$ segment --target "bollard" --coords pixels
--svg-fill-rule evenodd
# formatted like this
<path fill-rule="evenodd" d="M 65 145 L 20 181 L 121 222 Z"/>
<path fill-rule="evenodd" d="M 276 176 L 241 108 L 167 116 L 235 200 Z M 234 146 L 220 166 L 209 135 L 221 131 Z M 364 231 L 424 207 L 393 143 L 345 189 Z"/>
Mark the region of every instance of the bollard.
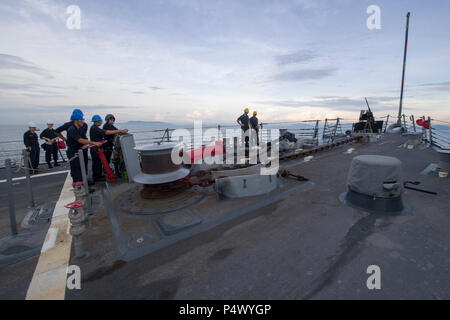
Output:
<path fill-rule="evenodd" d="M 75 201 L 64 206 L 69 209 L 69 214 L 68 214 L 71 225 L 70 228 L 70 233 L 74 238 L 74 242 L 75 258 L 80 259 L 86 257 L 87 255 L 83 248 L 82 234 L 86 229 L 85 223 L 85 218 L 81 211 L 84 203 L 80 201 Z"/>
<path fill-rule="evenodd" d="M 15 205 L 13 189 L 13 185 L 11 169 L 11 160 L 6 158 L 5 162 L 6 176 L 8 187 L 8 195 L 9 211 L 10 223 L 11 231 L 12 235 L 18 235 L 16 223 L 15 209 Z"/>
<path fill-rule="evenodd" d="M 31 168 L 30 165 L 29 154 L 27 150 L 23 150 L 23 158 L 25 163 L 24 168 L 25 166 L 25 173 L 26 177 L 28 194 L 29 200 L 29 206 L 30 208 L 34 208 L 35 207 L 35 203 L 34 198 L 32 187 L 30 173 Z"/>

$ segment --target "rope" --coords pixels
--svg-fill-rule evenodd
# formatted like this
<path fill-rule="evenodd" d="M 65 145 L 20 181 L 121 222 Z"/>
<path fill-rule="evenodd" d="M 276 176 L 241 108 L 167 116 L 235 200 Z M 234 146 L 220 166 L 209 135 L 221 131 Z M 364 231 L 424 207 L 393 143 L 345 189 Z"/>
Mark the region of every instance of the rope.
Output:
<path fill-rule="evenodd" d="M 20 171 L 21 170 L 25 171 L 28 170 L 32 172 L 36 171 L 37 169 L 32 168 L 31 160 L 28 154 L 27 158 L 28 166 L 28 168 L 21 164 L 26 162 L 24 162 L 23 154 L 20 161 L 20 164 L 15 163 L 11 165 L 12 168 L 16 168 L 16 173 Z M 78 158 L 78 154 L 76 154 L 65 163 L 61 165 L 60 166 L 64 168 L 68 168 L 67 167 L 70 163 L 72 161 L 77 158 Z M 51 171 L 51 169 L 39 169 L 39 171 Z"/>
<path fill-rule="evenodd" d="M 435 121 L 445 123 L 450 124 L 450 121 L 439 120 L 435 119 L 430 119 L 433 121 Z"/>

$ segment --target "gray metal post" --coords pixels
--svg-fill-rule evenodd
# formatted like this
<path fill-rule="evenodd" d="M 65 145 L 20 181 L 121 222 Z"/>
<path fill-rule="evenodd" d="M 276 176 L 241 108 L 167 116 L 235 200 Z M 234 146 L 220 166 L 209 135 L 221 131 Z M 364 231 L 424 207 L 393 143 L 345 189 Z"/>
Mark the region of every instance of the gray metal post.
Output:
<path fill-rule="evenodd" d="M 319 124 L 319 120 L 316 120 L 314 131 L 313 140 L 315 144 L 317 140 L 317 145 L 318 143 L 318 136 Z"/>
<path fill-rule="evenodd" d="M 264 142 L 263 139 L 263 124 L 261 121 L 261 124 L 259 126 L 259 142 L 260 144 Z"/>
<path fill-rule="evenodd" d="M 236 165 L 238 162 L 238 154 L 237 156 L 238 150 L 238 139 L 237 137 L 233 137 L 233 145 L 234 159 L 233 157 L 234 161 L 234 165 Z"/>
<path fill-rule="evenodd" d="M 431 121 L 431 117 L 428 117 L 429 127 L 429 135 L 430 145 L 433 145 L 432 128 Z"/>
<path fill-rule="evenodd" d="M 387 115 L 386 124 L 385 125 L 384 132 L 385 134 L 388 124 L 390 115 Z"/>
<path fill-rule="evenodd" d="M 425 142 L 428 142 L 428 139 L 426 134 L 426 130 L 424 126 L 422 126 L 422 128 L 423 138 Z M 425 121 L 425 116 L 422 116 L 422 120 Z"/>
<path fill-rule="evenodd" d="M 89 191 L 89 187 L 88 182 L 86 170 L 84 159 L 83 151 L 81 148 L 78 152 L 78 156 L 81 168 L 82 176 L 84 184 L 86 194 L 87 202 L 87 209 L 90 214 L 92 207 L 91 203 L 91 199 Z"/>
<path fill-rule="evenodd" d="M 223 145 L 223 163 L 226 163 L 226 156 L 228 148 L 227 144 L 228 142 L 226 137 L 224 137 L 222 141 Z"/>
<path fill-rule="evenodd" d="M 416 127 L 415 122 L 414 115 L 411 115 L 410 119 L 412 122 L 414 132 L 416 132 Z"/>
<path fill-rule="evenodd" d="M 335 128 L 334 128 L 332 137 L 331 142 L 334 142 L 337 131 L 337 130 L 339 123 L 339 118 L 337 118 L 336 121 Z"/>
<path fill-rule="evenodd" d="M 10 223 L 11 231 L 12 235 L 18 235 L 16 223 L 15 209 L 15 205 L 13 189 L 13 185 L 11 169 L 11 160 L 6 158 L 5 162 L 6 176 L 8 187 L 8 195 L 9 211 Z"/>
<path fill-rule="evenodd" d="M 25 171 L 27 186 L 29 201 L 29 206 L 30 208 L 34 208 L 35 207 L 35 203 L 34 198 L 32 187 L 30 174 L 30 170 L 32 169 L 30 165 L 29 153 L 27 150 L 23 150 L 23 156 L 25 164 Z"/>

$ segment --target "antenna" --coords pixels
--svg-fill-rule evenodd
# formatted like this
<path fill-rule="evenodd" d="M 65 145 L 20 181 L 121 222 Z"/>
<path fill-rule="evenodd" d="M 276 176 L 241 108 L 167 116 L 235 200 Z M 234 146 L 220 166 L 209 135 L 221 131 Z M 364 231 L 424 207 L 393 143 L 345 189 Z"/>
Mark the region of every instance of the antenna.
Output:
<path fill-rule="evenodd" d="M 401 125 L 402 108 L 403 96 L 404 85 L 405 71 L 406 66 L 407 50 L 408 40 L 409 26 L 410 12 L 408 12 L 407 15 L 406 29 L 405 44 L 404 53 L 403 66 L 402 79 L 401 88 L 400 101 L 399 108 L 397 125 Z"/>
<path fill-rule="evenodd" d="M 368 108 L 368 111 L 371 112 L 371 110 L 369 104 L 367 100 L 367 98 L 365 98 L 366 103 Z"/>

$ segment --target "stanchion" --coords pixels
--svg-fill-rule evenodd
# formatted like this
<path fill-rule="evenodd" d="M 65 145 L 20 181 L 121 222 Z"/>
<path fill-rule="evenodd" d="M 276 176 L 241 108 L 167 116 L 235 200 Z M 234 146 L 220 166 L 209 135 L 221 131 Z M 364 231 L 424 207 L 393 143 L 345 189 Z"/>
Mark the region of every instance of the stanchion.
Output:
<path fill-rule="evenodd" d="M 8 195 L 9 211 L 10 223 L 11 231 L 12 235 L 17 235 L 18 233 L 16 223 L 15 209 L 15 205 L 13 189 L 13 185 L 11 167 L 11 162 L 10 158 L 5 160 L 6 178 L 8 186 Z"/>
<path fill-rule="evenodd" d="M 30 162 L 29 156 L 30 157 L 29 153 L 27 150 L 23 150 L 23 154 L 25 173 L 27 183 L 27 187 L 29 200 L 29 205 L 30 209 L 35 207 L 35 203 L 34 198 L 32 187 L 30 173 L 31 169 Z"/>
<path fill-rule="evenodd" d="M 89 193 L 89 188 L 87 176 L 85 163 L 84 158 L 83 150 L 81 149 L 79 150 L 78 151 L 78 156 L 80 163 L 82 176 L 84 184 L 85 191 L 86 193 L 87 206 L 87 210 L 90 214 L 91 212 L 92 206 L 90 192 Z"/>

